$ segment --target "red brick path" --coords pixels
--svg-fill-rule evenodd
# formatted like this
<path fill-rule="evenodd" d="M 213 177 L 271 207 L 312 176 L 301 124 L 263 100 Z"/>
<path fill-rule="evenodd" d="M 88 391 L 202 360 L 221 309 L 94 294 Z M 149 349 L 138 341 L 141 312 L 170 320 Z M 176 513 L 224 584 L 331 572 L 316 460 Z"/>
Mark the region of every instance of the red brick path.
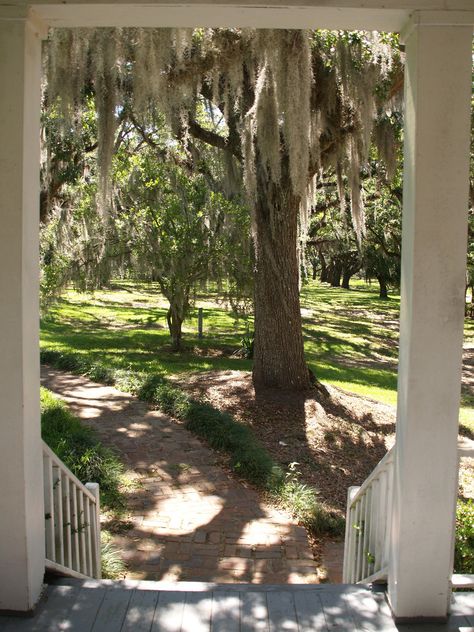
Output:
<path fill-rule="evenodd" d="M 178 423 L 134 398 L 113 388 L 96 384 L 86 379 L 42 367 L 42 384 L 65 399 L 74 413 L 98 432 L 103 442 L 119 451 L 127 466 L 129 475 L 137 479 L 135 490 L 128 495 L 128 507 L 133 528 L 122 535 L 114 537 L 114 542 L 121 548 L 128 567 L 128 577 L 155 580 L 194 580 L 213 582 L 300 583 L 317 583 L 317 570 L 305 531 L 286 514 L 265 504 L 257 493 L 228 476 L 215 462 L 215 454 Z"/>

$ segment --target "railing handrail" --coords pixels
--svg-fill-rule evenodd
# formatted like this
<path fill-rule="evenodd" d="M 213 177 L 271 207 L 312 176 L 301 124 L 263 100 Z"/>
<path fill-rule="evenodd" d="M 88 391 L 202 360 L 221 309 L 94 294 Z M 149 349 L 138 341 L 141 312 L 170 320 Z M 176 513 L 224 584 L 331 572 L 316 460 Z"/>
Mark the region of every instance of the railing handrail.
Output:
<path fill-rule="evenodd" d="M 43 455 L 46 454 L 52 460 L 55 465 L 61 469 L 61 470 L 76 487 L 80 488 L 83 493 L 94 503 L 96 503 L 96 499 L 94 495 L 71 471 L 64 463 L 43 440 Z"/>
<path fill-rule="evenodd" d="M 364 481 L 359 487 L 357 491 L 351 499 L 351 505 L 358 501 L 361 496 L 365 493 L 368 488 L 376 478 L 392 464 L 394 459 L 395 444 L 384 456 L 375 467 Z"/>

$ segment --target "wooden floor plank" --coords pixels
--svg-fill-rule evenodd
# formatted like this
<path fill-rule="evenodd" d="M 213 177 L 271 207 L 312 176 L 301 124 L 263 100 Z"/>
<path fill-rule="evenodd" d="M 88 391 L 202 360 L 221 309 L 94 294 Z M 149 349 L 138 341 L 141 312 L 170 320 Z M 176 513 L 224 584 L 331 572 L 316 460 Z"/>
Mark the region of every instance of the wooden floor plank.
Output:
<path fill-rule="evenodd" d="M 369 591 L 360 594 L 348 593 L 343 596 L 343 600 L 346 602 L 348 611 L 355 623 L 358 630 L 365 632 L 397 632 L 397 628 L 394 622 L 388 605 L 386 602 L 383 594 L 374 594 Z"/>
<path fill-rule="evenodd" d="M 91 589 L 87 588 L 81 588 L 76 601 L 70 610 L 67 623 L 68 623 L 67 632 L 89 632 L 91 631 L 101 605 L 105 597 L 107 588 L 103 587 Z"/>
<path fill-rule="evenodd" d="M 159 595 L 157 591 L 141 590 L 135 590 L 132 595 L 130 600 L 124 622 L 120 632 L 150 632 L 153 623 L 155 611 Z"/>
<path fill-rule="evenodd" d="M 212 585 L 205 592 L 200 585 L 178 584 L 176 590 L 173 585 L 147 583 L 143 589 L 138 583 L 128 585 L 117 582 L 71 583 L 67 585 L 56 584 L 48 588 L 47 597 L 34 618 L 25 619 L 10 617 L 0 617 L 0 632 L 330 632 L 423 632 L 474 631 L 474 594 L 460 593 L 455 594 L 451 617 L 447 624 L 416 624 L 394 625 L 384 594 L 372 593 L 367 587 L 339 586 L 283 586 L 271 588 L 256 586 L 251 591 L 247 585 L 239 592 L 238 586 Z M 191 588 L 186 593 L 184 587 Z"/>
<path fill-rule="evenodd" d="M 169 590 L 160 592 L 152 624 L 151 632 L 181 632 L 182 623 L 186 593 L 182 591 L 174 591 Z"/>
<path fill-rule="evenodd" d="M 246 592 L 241 594 L 241 632 L 269 632 L 269 625 L 267 603 L 267 592 Z"/>
<path fill-rule="evenodd" d="M 211 620 L 211 632 L 240 632 L 240 618 L 241 606 L 240 593 L 233 591 L 218 591 L 213 594 Z"/>
<path fill-rule="evenodd" d="M 293 592 L 289 590 L 280 590 L 282 591 L 272 592 L 267 594 L 267 603 L 270 632 L 298 632 L 298 625 L 296 615 Z"/>
<path fill-rule="evenodd" d="M 320 591 L 309 592 L 307 591 L 303 592 L 295 591 L 294 596 L 295 606 L 298 625 L 298 632 L 327 632 L 327 627 L 323 607 L 320 598 Z"/>
<path fill-rule="evenodd" d="M 5 627 L 5 632 L 10 632 L 11 630 L 15 632 L 57 632 L 60 630 L 65 629 L 64 625 L 68 618 L 70 610 L 73 606 L 78 596 L 80 589 L 75 586 L 54 586 L 48 588 L 44 603 L 40 604 L 38 614 L 33 618 L 16 618 L 12 617 L 10 622 Z"/>
<path fill-rule="evenodd" d="M 321 593 L 321 600 L 328 629 L 332 632 L 354 632 L 358 629 L 349 611 L 344 592 L 338 593 L 332 592 L 324 593 Z"/>
<path fill-rule="evenodd" d="M 184 608 L 181 632 L 209 632 L 210 628 L 212 601 L 212 593 L 195 593 L 187 592 Z"/>
<path fill-rule="evenodd" d="M 107 590 L 96 618 L 92 631 L 95 632 L 119 632 L 123 623 L 133 591 L 129 589 L 109 587 Z"/>

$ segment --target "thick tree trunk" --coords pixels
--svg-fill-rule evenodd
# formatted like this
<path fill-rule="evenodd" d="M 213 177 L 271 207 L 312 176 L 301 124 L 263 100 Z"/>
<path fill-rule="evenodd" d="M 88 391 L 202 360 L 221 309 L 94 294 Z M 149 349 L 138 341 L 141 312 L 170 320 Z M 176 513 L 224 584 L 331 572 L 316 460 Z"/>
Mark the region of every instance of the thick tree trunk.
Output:
<path fill-rule="evenodd" d="M 377 277 L 379 284 L 380 289 L 379 296 L 382 299 L 387 299 L 388 297 L 388 288 L 386 280 L 384 276 L 381 275 L 377 276 Z"/>
<path fill-rule="evenodd" d="M 342 280 L 342 287 L 345 289 L 349 290 L 350 288 L 350 280 L 352 276 L 353 276 L 351 271 L 345 270 L 343 271 Z"/>
<path fill-rule="evenodd" d="M 320 251 L 318 255 L 320 260 L 321 268 L 320 281 L 323 282 L 328 282 L 329 280 L 328 271 L 328 267 L 324 256 Z"/>
<path fill-rule="evenodd" d="M 317 274 L 318 270 L 317 261 L 316 259 L 312 259 L 311 263 L 312 265 L 312 280 L 316 280 L 317 278 Z"/>
<path fill-rule="evenodd" d="M 340 261 L 336 260 L 335 260 L 333 264 L 332 272 L 330 282 L 332 287 L 340 287 L 341 285 L 342 269 L 342 265 Z"/>
<path fill-rule="evenodd" d="M 310 389 L 310 378 L 304 355 L 298 281 L 297 232 L 299 205 L 299 199 L 290 192 L 290 187 L 272 185 L 268 194 L 259 196 L 255 209 L 255 232 L 254 236 L 256 256 L 255 269 L 255 329 L 253 383 L 257 393 L 269 389 L 280 389 L 298 391 Z"/>

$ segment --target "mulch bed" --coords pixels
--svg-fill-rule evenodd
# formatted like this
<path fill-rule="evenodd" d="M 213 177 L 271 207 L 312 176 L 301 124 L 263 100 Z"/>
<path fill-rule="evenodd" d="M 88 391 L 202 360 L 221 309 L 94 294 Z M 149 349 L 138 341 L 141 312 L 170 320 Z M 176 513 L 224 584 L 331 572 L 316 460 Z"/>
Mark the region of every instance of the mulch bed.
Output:
<path fill-rule="evenodd" d="M 360 485 L 394 442 L 395 422 L 395 410 L 389 406 L 327 386 L 328 396 L 316 390 L 301 394 L 278 392 L 267 393 L 264 398 L 256 398 L 250 372 L 232 371 L 212 371 L 178 378 L 179 385 L 194 397 L 204 398 L 216 408 L 230 413 L 238 420 L 252 427 L 257 437 L 277 461 L 286 467 L 295 462 L 302 481 L 315 487 L 319 493 L 319 499 L 328 509 L 343 514 L 345 510 L 347 489 L 350 485 Z"/>

